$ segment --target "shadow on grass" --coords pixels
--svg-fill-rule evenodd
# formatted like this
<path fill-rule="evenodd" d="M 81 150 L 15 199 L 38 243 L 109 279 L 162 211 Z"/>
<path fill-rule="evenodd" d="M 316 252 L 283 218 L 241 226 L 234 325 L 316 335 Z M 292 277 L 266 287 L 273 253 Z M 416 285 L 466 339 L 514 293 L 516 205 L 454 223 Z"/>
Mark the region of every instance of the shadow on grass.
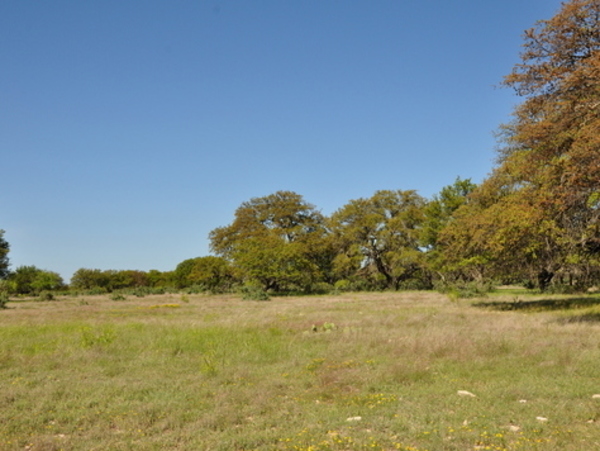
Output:
<path fill-rule="evenodd" d="M 580 315 L 575 315 L 561 318 L 557 321 L 562 324 L 577 323 L 595 323 L 600 322 L 600 313 L 593 312 L 595 313 L 588 313 Z"/>
<path fill-rule="evenodd" d="M 478 302 L 472 305 L 476 307 L 502 311 L 547 311 L 575 309 L 590 307 L 600 305 L 600 298 L 594 297 L 571 297 L 573 298 L 553 299 L 546 299 L 526 301 L 517 300 L 509 301 Z M 598 318 L 591 321 L 600 321 L 600 314 L 598 314 Z M 597 314 L 589 314 L 593 316 Z"/>

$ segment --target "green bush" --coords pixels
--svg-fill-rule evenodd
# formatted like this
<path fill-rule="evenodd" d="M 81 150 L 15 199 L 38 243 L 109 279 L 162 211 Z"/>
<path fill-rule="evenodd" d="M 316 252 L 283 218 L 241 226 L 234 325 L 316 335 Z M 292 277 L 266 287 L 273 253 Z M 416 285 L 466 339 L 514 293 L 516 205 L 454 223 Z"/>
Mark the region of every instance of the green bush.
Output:
<path fill-rule="evenodd" d="M 5 280 L 0 280 L 0 309 L 6 309 L 8 305 L 6 305 L 9 300 L 9 287 L 10 289 L 8 282 Z M 0 238 L 1 240 L 1 235 L 2 231 L 0 231 Z"/>
<path fill-rule="evenodd" d="M 314 294 L 326 294 L 330 293 L 334 291 L 334 287 L 332 285 L 325 282 L 317 282 L 310 287 L 309 293 Z"/>
<path fill-rule="evenodd" d="M 268 301 L 270 298 L 269 294 L 262 288 L 258 286 L 254 285 L 245 285 L 241 287 L 242 298 L 245 300 Z"/>
<path fill-rule="evenodd" d="M 488 293 L 492 291 L 494 287 L 492 281 L 462 281 L 444 282 L 440 281 L 435 284 L 435 288 L 438 292 L 447 294 L 452 298 L 457 299 L 464 298 L 485 297 Z"/>
<path fill-rule="evenodd" d="M 51 301 L 55 299 L 53 294 L 51 292 L 47 291 L 42 291 L 39 295 L 38 297 L 40 301 Z"/>

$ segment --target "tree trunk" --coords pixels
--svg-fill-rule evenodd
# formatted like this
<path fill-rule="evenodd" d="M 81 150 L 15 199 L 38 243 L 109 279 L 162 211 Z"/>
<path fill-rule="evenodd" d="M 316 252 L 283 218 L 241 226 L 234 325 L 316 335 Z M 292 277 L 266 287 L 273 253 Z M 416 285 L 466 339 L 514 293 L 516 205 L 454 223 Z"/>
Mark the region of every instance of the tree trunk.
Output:
<path fill-rule="evenodd" d="M 537 277 L 538 279 L 538 285 L 540 289 L 543 293 L 547 288 L 552 280 L 554 273 L 549 271 L 545 269 L 544 269 L 539 272 Z"/>

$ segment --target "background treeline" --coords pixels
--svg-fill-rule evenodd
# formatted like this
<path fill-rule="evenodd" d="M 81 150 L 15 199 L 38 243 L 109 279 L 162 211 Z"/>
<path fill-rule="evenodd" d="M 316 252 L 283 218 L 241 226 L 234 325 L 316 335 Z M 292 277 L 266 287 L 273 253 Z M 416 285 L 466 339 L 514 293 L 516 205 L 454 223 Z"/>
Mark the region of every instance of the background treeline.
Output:
<path fill-rule="evenodd" d="M 501 126 L 497 165 L 480 185 L 459 178 L 431 199 L 423 199 L 416 191 L 382 190 L 367 198 L 351 200 L 327 218 L 295 192 L 283 191 L 246 201 L 236 211 L 231 224 L 213 230 L 209 236 L 212 255 L 183 261 L 172 272 L 110 271 L 79 269 L 72 277 L 70 290 L 189 289 L 227 291 L 242 287 L 245 291 L 310 293 L 334 290 L 431 289 L 483 289 L 494 284 L 516 283 L 543 290 L 584 290 L 600 283 L 600 2 L 596 0 L 570 0 L 549 20 L 541 21 L 525 33 L 521 60 L 502 82 L 524 99 L 515 109 L 511 122 Z M 8 243 L 0 241 L 0 274 L 3 290 L 21 295 L 65 288 L 58 274 L 27 266 L 8 271 Z"/>

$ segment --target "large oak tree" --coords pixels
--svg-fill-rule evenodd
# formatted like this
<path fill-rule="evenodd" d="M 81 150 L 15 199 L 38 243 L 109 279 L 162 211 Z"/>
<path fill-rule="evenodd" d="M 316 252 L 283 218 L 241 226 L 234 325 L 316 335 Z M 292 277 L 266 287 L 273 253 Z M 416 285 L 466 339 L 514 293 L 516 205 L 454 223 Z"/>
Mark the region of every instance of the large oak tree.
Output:
<path fill-rule="evenodd" d="M 323 278 L 325 274 L 329 252 L 325 238 L 327 233 L 322 215 L 300 195 L 290 191 L 279 191 L 273 194 L 244 202 L 236 211 L 234 220 L 230 225 L 214 229 L 209 235 L 211 249 L 214 253 L 231 261 L 242 280 L 261 284 L 264 289 L 269 290 L 309 289 L 311 284 Z"/>
<path fill-rule="evenodd" d="M 559 12 L 551 19 L 538 22 L 535 27 L 526 31 L 521 61 L 505 79 L 503 83 L 525 99 L 514 111 L 513 121 L 502 128 L 505 146 L 501 149 L 498 164 L 491 175 L 475 192 L 470 203 L 461 210 L 458 218 L 443 234 L 448 246 L 448 259 L 467 266 L 471 262 L 473 268 L 478 264 L 497 275 L 518 277 L 520 273 L 536 273 L 540 288 L 544 289 L 555 274 L 569 275 L 581 284 L 590 283 L 596 275 L 600 244 L 600 57 L 600 0 L 572 0 L 563 4 Z"/>
<path fill-rule="evenodd" d="M 377 275 L 383 279 L 385 288 L 398 289 L 402 283 L 414 277 L 424 266 L 423 254 L 419 245 L 420 227 L 424 218 L 423 209 L 426 201 L 414 191 L 401 191 L 383 190 L 377 192 L 370 198 L 352 200 L 332 215 L 330 224 L 338 251 L 335 261 L 335 266 L 340 277 L 351 277 L 355 275 L 366 277 Z"/>

